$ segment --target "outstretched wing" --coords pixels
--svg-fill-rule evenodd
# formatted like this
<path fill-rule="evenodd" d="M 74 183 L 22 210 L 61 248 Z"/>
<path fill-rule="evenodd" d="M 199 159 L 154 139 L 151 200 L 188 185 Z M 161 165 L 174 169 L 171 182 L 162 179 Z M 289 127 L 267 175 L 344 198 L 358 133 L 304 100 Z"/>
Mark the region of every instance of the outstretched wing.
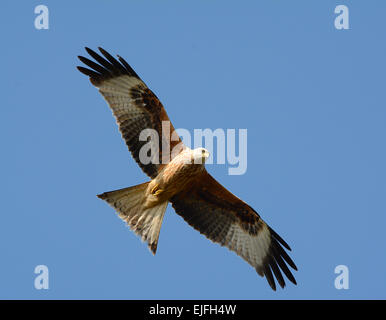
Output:
<path fill-rule="evenodd" d="M 259 215 L 248 205 L 226 189 L 204 170 L 202 174 L 190 188 L 182 193 L 178 194 L 171 199 L 172 204 L 176 212 L 190 225 L 211 240 L 234 251 L 256 269 L 257 273 L 261 276 L 265 276 L 272 289 L 277 290 L 273 275 L 275 276 L 280 286 L 284 289 L 285 283 L 281 270 L 290 281 L 296 284 L 295 279 L 287 265 L 297 270 L 296 266 L 283 248 L 291 250 L 287 243 L 261 219 Z"/>
<path fill-rule="evenodd" d="M 144 83 L 124 59 L 118 56 L 118 61 L 102 48 L 98 48 L 103 56 L 88 48 L 85 49 L 88 53 L 96 62 L 81 56 L 79 58 L 88 68 L 77 66 L 78 70 L 88 76 L 92 84 L 97 87 L 108 103 L 117 121 L 121 134 L 134 158 L 145 173 L 152 178 L 156 176 L 161 168 L 183 149 L 183 145 L 170 120 L 163 106 L 157 97 Z M 141 147 L 149 143 L 142 151 L 145 153 L 140 154 Z M 144 135 L 140 137 L 142 131 Z M 152 130 L 145 131 L 147 128 Z"/>

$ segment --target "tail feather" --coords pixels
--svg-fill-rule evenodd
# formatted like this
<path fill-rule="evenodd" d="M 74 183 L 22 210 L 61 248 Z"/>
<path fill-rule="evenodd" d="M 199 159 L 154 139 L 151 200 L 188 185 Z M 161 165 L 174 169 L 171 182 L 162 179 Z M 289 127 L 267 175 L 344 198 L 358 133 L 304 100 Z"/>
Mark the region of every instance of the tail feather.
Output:
<path fill-rule="evenodd" d="M 168 202 L 166 201 L 150 208 L 145 206 L 146 200 L 145 192 L 149 182 L 131 187 L 104 193 L 97 196 L 104 200 L 112 206 L 117 212 L 120 218 L 125 221 L 134 232 L 141 237 L 143 241 L 147 242 L 149 248 L 154 255 L 157 249 L 159 235 Z"/>

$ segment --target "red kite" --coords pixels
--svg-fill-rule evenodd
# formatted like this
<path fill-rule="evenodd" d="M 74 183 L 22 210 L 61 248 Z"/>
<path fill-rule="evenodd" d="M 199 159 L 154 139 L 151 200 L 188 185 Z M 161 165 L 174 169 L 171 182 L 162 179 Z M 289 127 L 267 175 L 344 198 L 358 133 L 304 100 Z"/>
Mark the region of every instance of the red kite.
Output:
<path fill-rule="evenodd" d="M 155 94 L 151 91 L 123 58 L 116 59 L 103 49 L 99 48 L 101 55 L 86 47 L 87 52 L 96 62 L 81 56 L 79 58 L 88 68 L 78 66 L 78 70 L 88 76 L 92 84 L 97 87 L 108 103 L 115 117 L 121 133 L 134 159 L 151 180 L 145 183 L 131 187 L 104 193 L 97 196 L 109 203 L 136 234 L 146 241 L 153 254 L 156 252 L 160 230 L 167 205 L 171 203 L 177 213 L 190 225 L 212 241 L 226 247 L 235 252 L 256 269 L 259 276 L 265 276 L 272 289 L 276 291 L 275 276 L 280 286 L 284 289 L 285 283 L 282 271 L 291 282 L 296 283 L 295 279 L 287 265 L 297 270 L 296 266 L 284 249 L 291 250 L 288 244 L 264 222 L 256 211 L 217 182 L 206 170 L 204 164 L 209 154 L 203 147 L 192 150 L 184 145 L 175 131 L 163 106 Z M 158 151 L 150 162 L 141 160 L 141 148 L 149 144 Z M 160 139 L 140 140 L 141 131 L 151 129 L 157 133 Z M 170 123 L 170 132 L 162 132 L 162 122 Z M 166 156 L 170 161 L 162 161 Z"/>

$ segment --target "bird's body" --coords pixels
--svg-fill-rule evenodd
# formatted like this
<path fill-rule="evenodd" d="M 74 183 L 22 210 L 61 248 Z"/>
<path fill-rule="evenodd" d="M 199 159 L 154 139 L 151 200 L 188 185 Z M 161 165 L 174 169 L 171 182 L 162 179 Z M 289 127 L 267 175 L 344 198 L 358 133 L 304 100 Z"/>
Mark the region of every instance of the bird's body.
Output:
<path fill-rule="evenodd" d="M 166 201 L 170 201 L 172 197 L 179 193 L 184 192 L 190 184 L 194 183 L 196 179 L 200 178 L 202 171 L 205 170 L 204 166 L 205 160 L 209 155 L 208 151 L 202 148 L 198 148 L 192 151 L 190 148 L 186 148 L 163 167 L 156 177 L 149 182 L 149 185 L 146 191 L 146 207 L 152 206 Z"/>
<path fill-rule="evenodd" d="M 150 181 L 131 187 L 103 193 L 97 196 L 109 203 L 134 232 L 147 242 L 152 254 L 156 253 L 161 226 L 167 205 L 171 203 L 176 212 L 190 225 L 212 241 L 228 248 L 236 253 L 256 269 L 259 276 L 265 276 L 272 289 L 276 290 L 275 277 L 282 288 L 286 285 L 281 271 L 292 283 L 297 284 L 288 266 L 298 269 L 284 249 L 290 250 L 288 244 L 273 230 L 265 223 L 254 209 L 226 189 L 207 172 L 204 165 L 209 153 L 203 148 L 191 149 L 185 146 L 178 136 L 162 104 L 124 59 L 118 56 L 117 60 L 100 47 L 103 57 L 91 49 L 85 49 L 96 62 L 84 57 L 78 58 L 90 68 L 78 67 L 79 71 L 89 76 L 91 83 L 97 87 L 111 108 L 123 137 L 133 157 L 144 172 L 150 177 Z M 147 130 L 156 135 L 156 139 L 145 140 L 142 136 Z M 150 145 L 152 152 L 149 160 L 143 156 L 148 154 L 142 150 Z M 168 130 L 164 130 L 165 124 Z"/>

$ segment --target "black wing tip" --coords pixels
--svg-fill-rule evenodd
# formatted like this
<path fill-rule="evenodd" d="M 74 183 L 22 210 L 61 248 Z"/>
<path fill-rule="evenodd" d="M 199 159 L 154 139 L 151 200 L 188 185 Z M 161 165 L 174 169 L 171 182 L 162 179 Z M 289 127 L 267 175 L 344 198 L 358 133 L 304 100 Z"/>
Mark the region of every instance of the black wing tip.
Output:
<path fill-rule="evenodd" d="M 97 47 L 100 52 L 104 55 L 106 55 L 104 54 L 110 55 L 107 51 L 100 46 Z"/>
<path fill-rule="evenodd" d="M 284 246 L 287 250 L 292 251 L 291 247 L 285 242 L 283 238 L 278 235 L 272 228 L 268 226 L 268 228 L 271 234 L 278 242 Z"/>
<path fill-rule="evenodd" d="M 276 291 L 276 286 L 275 279 L 280 286 L 283 290 L 286 285 L 284 278 L 282 274 L 283 273 L 289 281 L 295 285 L 297 285 L 296 279 L 291 272 L 289 268 L 290 267 L 296 271 L 299 270 L 295 264 L 292 260 L 287 253 L 284 248 L 288 249 L 290 251 L 288 244 L 270 228 L 271 236 L 271 244 L 266 256 L 263 261 L 262 265 L 258 268 L 256 270 L 260 276 L 265 276 L 268 283 L 272 289 L 272 290 Z"/>
<path fill-rule="evenodd" d="M 98 85 L 101 81 L 124 75 L 128 75 L 140 79 L 138 75 L 135 72 L 124 59 L 118 56 L 118 60 L 111 55 L 106 50 L 99 46 L 98 49 L 101 54 L 99 54 L 93 50 L 88 47 L 85 47 L 86 52 L 97 62 L 95 62 L 83 56 L 79 55 L 78 58 L 80 61 L 90 68 L 89 69 L 82 67 L 77 67 L 80 72 L 89 76 L 92 83 Z"/>
<path fill-rule="evenodd" d="M 272 274 L 272 272 L 269 265 L 267 264 L 265 264 L 263 271 L 265 277 L 269 285 L 273 291 L 276 291 L 276 286 L 274 278 Z"/>
<path fill-rule="evenodd" d="M 87 63 L 85 62 L 90 60 L 89 59 L 83 56 L 79 55 L 77 56 L 80 61 L 84 63 Z"/>
<path fill-rule="evenodd" d="M 273 272 L 277 281 L 282 289 L 283 288 L 285 287 L 285 281 L 282 275 L 279 267 L 277 263 L 274 258 L 275 257 L 270 256 L 269 261 L 269 266 Z"/>
<path fill-rule="evenodd" d="M 276 284 L 275 279 L 280 286 L 283 290 L 286 286 L 286 282 L 281 274 L 280 270 L 275 261 L 274 260 L 273 265 L 267 264 L 264 268 L 263 274 L 258 274 L 266 278 L 267 281 L 269 285 L 273 291 L 276 291 Z M 297 285 L 297 284 L 296 280 L 290 271 L 283 271 L 289 281 L 295 285 Z M 273 270 L 273 275 L 272 273 Z"/>
<path fill-rule="evenodd" d="M 88 47 L 84 47 L 84 48 L 89 55 L 97 54 L 95 51 Z"/>

